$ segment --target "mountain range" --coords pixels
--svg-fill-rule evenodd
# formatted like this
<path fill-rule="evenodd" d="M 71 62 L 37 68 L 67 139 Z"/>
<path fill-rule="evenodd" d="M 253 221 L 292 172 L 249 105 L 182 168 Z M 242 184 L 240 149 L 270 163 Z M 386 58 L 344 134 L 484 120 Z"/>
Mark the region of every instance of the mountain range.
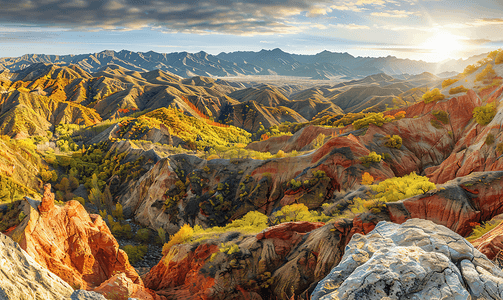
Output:
<path fill-rule="evenodd" d="M 324 51 L 314 55 L 303 55 L 287 53 L 277 48 L 272 50 L 229 52 L 212 55 L 202 51 L 197 53 L 179 52 L 170 53 L 119 51 L 119 52 L 108 50 L 97 53 L 74 55 L 47 55 L 29 54 L 13 58 L 0 58 L 0 70 L 5 69 L 12 71 L 23 69 L 34 63 L 48 63 L 62 65 L 74 64 L 88 72 L 95 72 L 107 65 L 114 64 L 130 70 L 145 72 L 157 69 L 184 77 L 202 76 L 215 77 L 254 75 L 296 76 L 322 80 L 337 79 L 347 80 L 360 78 L 377 73 L 385 73 L 389 75 L 418 74 L 425 72 L 436 74 L 447 72 L 461 72 L 465 65 L 472 64 L 487 55 L 481 55 L 472 57 L 466 60 L 451 60 L 439 63 L 430 63 L 405 59 L 400 59 L 392 56 L 375 58 L 369 57 L 355 57 L 347 53 Z"/>
<path fill-rule="evenodd" d="M 195 299 L 220 300 L 252 299 L 259 300 L 503 299 L 503 132 L 503 49 L 463 68 L 463 72 L 445 79 L 431 73 L 389 75 L 382 72 L 342 82 L 311 80 L 269 82 L 200 76 L 185 77 L 159 69 L 148 70 L 114 59 L 104 64 L 98 60 L 77 60 L 73 63 L 35 62 L 20 70 L 0 70 L 0 299 L 67 299 L 162 300 Z M 257 55 L 253 52 L 234 53 L 224 61 L 228 64 L 246 64 L 252 60 L 273 70 L 298 69 L 310 62 L 300 62 L 304 57 L 270 51 Z M 128 61 L 146 64 L 137 54 L 130 54 Z M 340 60 L 357 59 L 341 53 Z"/>

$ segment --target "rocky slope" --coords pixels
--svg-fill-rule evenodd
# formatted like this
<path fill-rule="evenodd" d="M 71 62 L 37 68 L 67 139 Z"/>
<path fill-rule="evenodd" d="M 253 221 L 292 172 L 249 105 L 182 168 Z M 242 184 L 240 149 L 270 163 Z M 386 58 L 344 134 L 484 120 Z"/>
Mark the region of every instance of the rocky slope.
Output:
<path fill-rule="evenodd" d="M 35 299 L 39 300 L 46 299 L 55 299 L 53 300 L 67 299 L 72 295 L 73 291 L 71 286 L 56 275 L 39 264 L 16 243 L 10 238 L 5 235 L 0 233 L 0 259 L 1 263 L 0 282 L 0 297 L 7 300 L 10 299 L 28 300 Z"/>
<path fill-rule="evenodd" d="M 241 297 L 248 299 L 288 299 L 293 295 L 306 294 L 312 283 L 322 279 L 340 259 L 347 236 L 351 229 L 351 224 L 342 222 L 323 226 L 321 223 L 297 222 L 278 225 L 256 235 L 242 235 L 238 233 L 230 233 L 215 239 L 193 244 L 175 245 L 145 277 L 145 285 L 168 299 L 178 299 L 196 297 L 207 299 L 237 299 Z M 229 251 L 230 247 L 235 247 L 236 251 Z"/>
<path fill-rule="evenodd" d="M 379 223 L 374 230 L 365 236 L 355 235 L 347 246 L 339 265 L 332 270 L 328 276 L 319 282 L 312 295 L 312 300 L 351 299 L 498 299 L 503 298 L 503 272 L 488 259 L 460 236 L 442 226 L 437 225 L 430 221 L 412 219 L 400 225 L 384 222 Z"/>
<path fill-rule="evenodd" d="M 105 295 L 115 294 L 118 299 L 126 299 L 130 297 L 138 297 L 144 299 L 158 299 L 156 295 L 143 287 L 143 282 L 134 269 L 129 263 L 127 255 L 119 247 L 106 224 L 99 215 L 89 215 L 78 201 L 68 201 L 64 207 L 55 206 L 50 184 L 46 184 L 44 188 L 44 196 L 41 202 L 29 199 L 26 200 L 28 204 L 25 209 L 26 218 L 10 233 L 11 237 L 30 255 L 40 264 L 53 272 L 73 288 L 94 290 Z"/>

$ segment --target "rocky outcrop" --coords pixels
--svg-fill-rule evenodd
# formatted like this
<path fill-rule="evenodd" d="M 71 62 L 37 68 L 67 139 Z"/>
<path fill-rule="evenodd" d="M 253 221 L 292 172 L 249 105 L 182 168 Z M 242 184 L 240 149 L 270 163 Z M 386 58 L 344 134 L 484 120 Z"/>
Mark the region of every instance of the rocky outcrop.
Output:
<path fill-rule="evenodd" d="M 482 236 L 470 242 L 478 250 L 496 263 L 501 267 L 503 264 L 503 223 L 500 222 L 500 224 Z"/>
<path fill-rule="evenodd" d="M 428 192 L 422 195 L 416 196 L 396 202 L 391 203 L 387 203 L 390 219 L 396 223 L 403 223 L 408 219 L 415 218 L 426 219 L 445 226 L 463 236 L 467 235 L 472 231 L 472 227 L 471 223 L 479 223 L 490 220 L 495 216 L 503 212 L 503 208 L 500 200 L 503 195 L 503 171 L 495 171 L 491 172 L 477 172 L 448 182 L 442 185 L 437 185 L 437 189 Z"/>
<path fill-rule="evenodd" d="M 369 172 L 376 178 L 386 178 L 393 177 L 393 172 L 385 161 L 373 163 L 366 167 L 362 165 L 359 158 L 369 154 L 369 150 L 352 135 L 332 138 L 316 151 L 300 156 L 267 160 L 241 159 L 230 160 L 216 159 L 209 161 L 185 154 L 172 156 L 161 160 L 135 184 L 128 187 L 126 192 L 118 201 L 123 205 L 125 216 L 133 217 L 143 225 L 156 229 L 162 226 L 169 234 L 173 234 L 185 223 L 207 226 L 223 226 L 230 220 L 238 219 L 250 211 L 255 210 L 269 215 L 277 208 L 295 203 L 305 204 L 309 209 L 318 208 L 338 191 L 347 190 L 359 185 L 363 172 Z"/>
<path fill-rule="evenodd" d="M 73 290 L 71 286 L 60 278 L 39 264 L 16 243 L 12 239 L 5 235 L 0 233 L 0 298 L 7 300 L 40 300 L 51 299 L 58 300 L 68 298 L 72 295 Z"/>
<path fill-rule="evenodd" d="M 198 243 L 174 245 L 158 264 L 144 278 L 145 285 L 168 299 L 241 299 L 289 299 L 293 296 L 301 296 L 307 299 L 315 284 L 326 276 L 333 267 L 340 261 L 345 246 L 354 233 L 368 233 L 376 225 L 366 221 L 358 220 L 352 222 L 348 220 L 340 220 L 330 224 L 302 222 L 284 223 L 267 229 L 256 235 L 245 235 L 235 232 L 228 232 L 219 237 Z"/>
<path fill-rule="evenodd" d="M 120 290 L 116 295 L 119 299 L 126 299 L 132 295 L 129 291 L 144 290 L 142 281 L 128 260 L 127 254 L 121 249 L 106 224 L 99 215 L 89 215 L 80 203 L 73 200 L 68 202 L 62 207 L 54 205 L 54 195 L 50 192 L 51 185 L 47 183 L 44 187 L 44 196 L 41 203 L 33 200 L 29 201 L 28 209 L 25 213 L 27 216 L 19 226 L 10 234 L 14 240 L 18 242 L 22 248 L 40 264 L 53 272 L 74 288 L 103 290 L 103 285 L 108 285 L 108 280 L 118 273 L 127 278 L 124 286 L 135 286 L 125 291 Z M 154 295 L 149 297 L 143 299 L 154 299 Z"/>
<path fill-rule="evenodd" d="M 347 246 L 341 262 L 317 286 L 312 295 L 312 300 L 349 299 L 501 299 L 503 295 L 503 272 L 486 257 L 460 236 L 445 227 L 426 220 L 412 219 L 401 225 L 381 221 L 372 232 L 365 236 L 356 234 Z"/>

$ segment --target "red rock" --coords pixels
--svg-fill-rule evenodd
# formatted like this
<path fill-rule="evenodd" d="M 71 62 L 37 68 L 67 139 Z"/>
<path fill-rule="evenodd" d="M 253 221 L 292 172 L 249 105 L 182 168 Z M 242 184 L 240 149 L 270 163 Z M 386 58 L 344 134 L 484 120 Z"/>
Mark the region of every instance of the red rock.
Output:
<path fill-rule="evenodd" d="M 494 260 L 498 256 L 502 256 L 498 258 L 503 260 L 503 222 L 482 236 L 475 240 L 470 243 L 478 250 L 485 255 L 491 260 Z"/>
<path fill-rule="evenodd" d="M 130 265 L 126 253 L 120 249 L 118 244 L 106 224 L 99 215 L 89 215 L 80 203 L 73 200 L 68 202 L 63 206 L 54 206 L 54 196 L 50 191 L 50 186 L 46 185 L 42 204 L 38 206 L 39 211 L 35 208 L 31 207 L 27 218 L 11 233 L 11 237 L 29 254 L 40 264 L 54 273 L 75 288 L 86 289 L 91 289 L 98 286 L 110 278 L 115 274 L 124 273 L 129 280 L 140 288 L 143 284 L 135 269 Z"/>
<path fill-rule="evenodd" d="M 297 235 L 298 234 L 304 234 L 313 230 L 321 227 L 326 224 L 322 222 L 303 222 L 289 222 L 270 227 L 256 235 L 257 240 L 268 239 L 275 239 L 288 240 Z"/>
<path fill-rule="evenodd" d="M 214 245 L 202 244 L 193 251 L 190 251 L 190 245 L 175 245 L 161 260 L 158 264 L 151 269 L 144 279 L 145 286 L 170 299 L 208 299 L 208 290 L 214 283 L 214 278 L 202 275 L 199 271 L 203 267 L 205 260 L 218 250 L 218 246 Z M 173 258 L 168 256 L 173 254 Z"/>
<path fill-rule="evenodd" d="M 121 300 L 126 300 L 129 298 L 135 298 L 143 300 L 161 300 L 166 298 L 157 295 L 152 291 L 149 290 L 138 284 L 133 283 L 131 279 L 127 277 L 124 273 L 121 273 L 113 276 L 104 282 L 98 287 L 92 290 L 103 295 L 108 299 Z"/>
<path fill-rule="evenodd" d="M 496 215 L 503 213 L 503 208 L 501 205 L 501 199 L 503 196 L 503 171 L 497 172 L 481 172 L 475 173 L 450 181 L 443 185 L 438 185 L 436 190 L 431 191 L 425 194 L 412 197 L 398 202 L 388 203 L 387 205 L 391 221 L 401 224 L 408 219 L 415 218 L 430 220 L 438 224 L 443 225 L 463 236 L 465 236 L 471 232 L 471 228 L 470 223 L 490 220 Z"/>
<path fill-rule="evenodd" d="M 47 183 L 44 186 L 44 192 L 41 205 L 37 208 L 41 213 L 50 211 L 54 206 L 54 195 L 51 191 L 51 184 Z"/>

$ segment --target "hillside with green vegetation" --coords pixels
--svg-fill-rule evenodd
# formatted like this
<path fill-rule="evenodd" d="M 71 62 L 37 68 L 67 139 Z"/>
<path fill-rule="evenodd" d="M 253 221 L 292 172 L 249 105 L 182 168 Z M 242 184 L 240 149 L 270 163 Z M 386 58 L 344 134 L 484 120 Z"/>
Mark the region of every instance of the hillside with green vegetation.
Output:
<path fill-rule="evenodd" d="M 279 299 L 297 297 L 315 282 L 313 274 L 304 275 L 306 282 L 295 291 L 285 290 L 280 272 L 293 276 L 283 268 L 294 263 L 305 268 L 308 263 L 317 264 L 326 252 L 329 257 L 342 257 L 346 244 L 354 233 L 367 234 L 380 221 L 404 222 L 412 218 L 432 220 L 466 237 L 478 238 L 498 224 L 493 218 L 503 213 L 499 200 L 503 175 L 503 144 L 501 104 L 503 97 L 503 51 L 496 51 L 459 74 L 445 80 L 427 73 L 398 80 L 383 73 L 339 84 L 306 87 L 299 85 L 279 86 L 231 82 L 203 77 L 182 78 L 163 71 L 130 70 L 110 64 L 92 74 L 74 65 L 35 64 L 21 71 L 0 73 L 0 230 L 8 234 L 21 224 L 26 227 L 26 203 L 42 199 L 43 186 L 49 182 L 59 207 L 82 206 L 96 225 L 103 221 L 139 272 L 152 271 L 144 276 L 148 288 L 167 294 L 188 288 L 177 283 L 176 287 L 155 286 L 167 276 L 174 276 L 166 268 L 185 274 L 181 265 L 193 259 L 199 261 L 202 279 L 217 283 L 211 268 L 235 270 L 236 286 L 261 296 L 273 295 Z M 272 261 L 246 261 L 246 255 L 257 249 Z M 325 276 L 331 267 L 325 266 L 318 271 Z M 250 269 L 249 278 L 236 270 Z M 224 297 L 237 295 L 232 289 Z"/>

